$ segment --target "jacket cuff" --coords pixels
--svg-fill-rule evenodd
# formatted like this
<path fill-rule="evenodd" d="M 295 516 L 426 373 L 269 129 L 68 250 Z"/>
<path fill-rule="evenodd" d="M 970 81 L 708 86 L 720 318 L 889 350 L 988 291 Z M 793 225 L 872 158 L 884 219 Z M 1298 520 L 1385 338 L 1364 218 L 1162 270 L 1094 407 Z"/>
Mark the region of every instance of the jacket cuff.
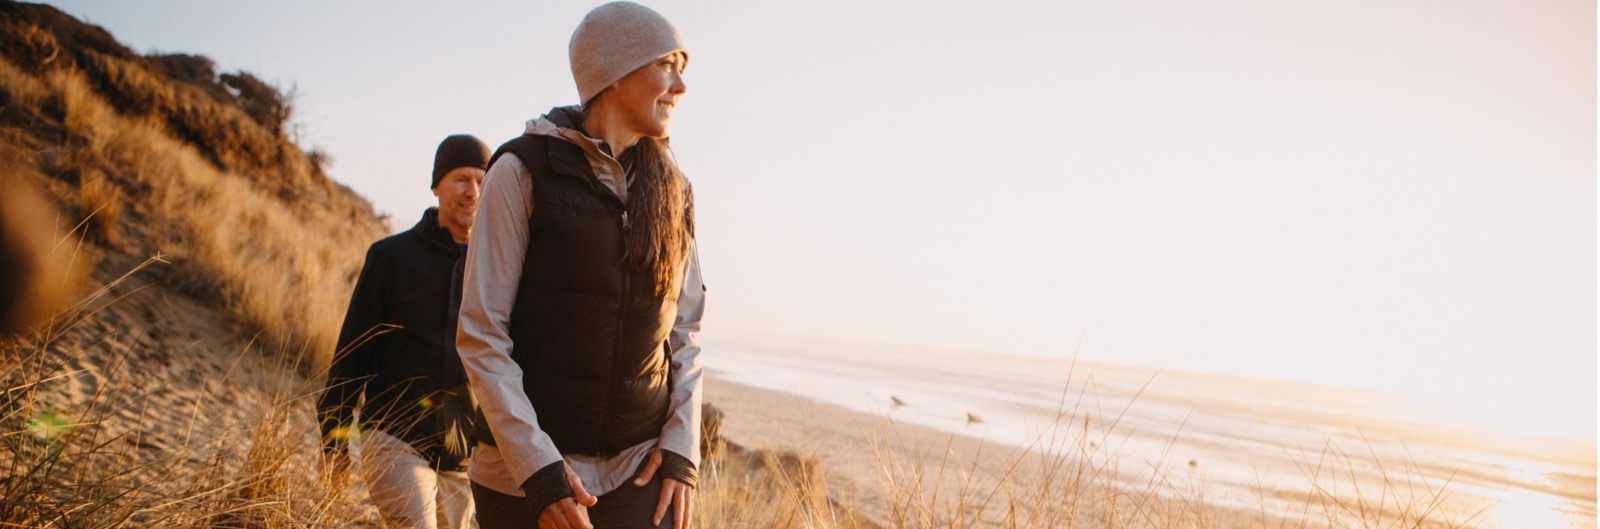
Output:
<path fill-rule="evenodd" d="M 676 480 L 692 487 L 697 487 L 697 466 L 686 457 L 670 450 L 661 449 L 662 462 L 658 472 L 662 477 Z"/>
<path fill-rule="evenodd" d="M 564 460 L 559 460 L 538 470 L 520 486 L 526 497 L 528 506 L 532 509 L 532 515 L 537 517 L 550 505 L 566 498 L 574 497 L 574 493 L 566 478 L 564 464 Z"/>

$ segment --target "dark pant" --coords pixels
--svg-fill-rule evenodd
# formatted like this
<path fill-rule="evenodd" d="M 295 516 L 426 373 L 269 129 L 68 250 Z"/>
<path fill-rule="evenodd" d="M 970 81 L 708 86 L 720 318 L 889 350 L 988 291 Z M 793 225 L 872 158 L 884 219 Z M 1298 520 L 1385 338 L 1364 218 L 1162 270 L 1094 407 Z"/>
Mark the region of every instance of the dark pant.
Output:
<path fill-rule="evenodd" d="M 595 506 L 588 508 L 588 515 L 595 529 L 673 529 L 672 505 L 663 517 L 660 525 L 650 525 L 660 499 L 663 478 L 658 472 L 647 486 L 638 487 L 630 480 L 617 489 L 599 497 Z M 476 510 L 476 519 L 480 529 L 538 529 L 537 513 L 533 513 L 525 498 L 503 494 L 473 482 L 471 488 Z"/>

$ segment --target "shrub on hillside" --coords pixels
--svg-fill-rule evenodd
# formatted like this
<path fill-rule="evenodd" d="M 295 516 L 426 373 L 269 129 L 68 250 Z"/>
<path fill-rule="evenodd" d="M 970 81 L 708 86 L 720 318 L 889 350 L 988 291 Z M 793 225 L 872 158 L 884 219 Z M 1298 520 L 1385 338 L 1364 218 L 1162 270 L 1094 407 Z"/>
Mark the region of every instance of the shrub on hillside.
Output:
<path fill-rule="evenodd" d="M 0 26 L 20 29 L 0 37 L 0 148 L 22 151 L 52 198 L 74 217 L 63 221 L 84 228 L 86 250 L 95 255 L 165 256 L 166 263 L 151 271 L 165 283 L 229 316 L 246 336 L 255 336 L 273 349 L 306 356 L 302 366 L 315 373 L 331 354 L 343 309 L 361 262 L 362 249 L 388 231 L 365 200 L 324 176 L 319 162 L 287 138 L 282 129 L 291 114 L 291 98 L 245 71 L 218 76 L 210 59 L 191 55 L 133 55 L 98 28 L 77 22 L 49 7 L 0 2 Z M 59 59 L 43 61 L 54 39 Z"/>
<path fill-rule="evenodd" d="M 85 23 L 53 7 L 45 5 L 20 3 L 9 0 L 0 0 L 0 23 L 16 27 L 31 26 L 52 34 L 61 49 L 69 51 L 87 51 L 122 59 L 134 59 L 138 55 L 121 44 L 107 31 L 97 26 Z M 11 50 L 7 49 L 8 58 Z"/>
<path fill-rule="evenodd" d="M 63 57 L 61 48 L 53 34 L 36 26 L 17 23 L 10 19 L 0 20 L 0 49 L 8 59 L 30 73 L 37 75 L 52 67 L 59 65 Z"/>
<path fill-rule="evenodd" d="M 202 88 L 217 101 L 227 101 L 230 96 L 223 86 L 217 82 L 218 76 L 215 63 L 209 58 L 204 56 L 178 53 L 158 53 L 145 56 L 147 66 L 170 79 Z"/>
<path fill-rule="evenodd" d="M 91 82 L 97 92 L 123 114 L 135 117 L 157 116 L 170 112 L 173 106 L 173 91 L 167 81 L 155 75 L 138 63 L 115 58 L 92 52 L 83 52 L 79 68 Z"/>
<path fill-rule="evenodd" d="M 66 133 L 64 125 L 65 109 L 58 94 L 50 91 L 41 80 L 28 74 L 8 60 L 0 60 L 0 131 L 5 135 L 0 140 L 10 144 L 34 148 L 42 144 L 59 144 L 65 142 Z"/>
<path fill-rule="evenodd" d="M 261 80 L 250 73 L 241 71 L 235 74 L 224 74 L 219 78 L 222 83 L 236 93 L 235 104 L 249 117 L 268 130 L 282 132 L 291 115 L 290 97 L 281 92 L 278 88 Z"/>
<path fill-rule="evenodd" d="M 180 94 L 166 120 L 174 135 L 196 147 L 219 169 L 238 172 L 255 173 L 280 169 L 284 161 L 281 147 L 286 141 L 281 133 L 264 129 L 237 108 L 223 106 L 211 100 L 197 88 L 190 86 L 181 86 L 176 89 Z"/>

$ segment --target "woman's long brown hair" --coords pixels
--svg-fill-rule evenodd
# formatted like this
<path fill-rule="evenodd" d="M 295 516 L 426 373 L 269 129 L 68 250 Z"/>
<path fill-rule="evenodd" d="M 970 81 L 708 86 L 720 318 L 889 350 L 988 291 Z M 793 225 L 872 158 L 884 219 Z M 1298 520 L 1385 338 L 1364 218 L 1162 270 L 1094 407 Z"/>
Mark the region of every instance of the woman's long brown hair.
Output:
<path fill-rule="evenodd" d="M 643 137 L 633 146 L 624 151 L 618 159 L 631 178 L 627 208 L 631 226 L 626 236 L 626 258 L 633 267 L 650 271 L 655 280 L 655 295 L 676 300 L 683 277 L 684 267 L 693 233 L 692 191 L 686 179 L 679 170 L 664 139 Z"/>

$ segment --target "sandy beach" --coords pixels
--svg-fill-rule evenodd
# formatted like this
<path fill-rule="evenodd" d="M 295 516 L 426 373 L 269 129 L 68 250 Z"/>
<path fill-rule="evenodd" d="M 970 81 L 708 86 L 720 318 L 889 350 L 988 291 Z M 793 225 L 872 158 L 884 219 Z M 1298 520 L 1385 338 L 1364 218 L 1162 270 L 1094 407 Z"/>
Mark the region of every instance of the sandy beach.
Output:
<path fill-rule="evenodd" d="M 1427 518 L 1421 526 L 1594 528 L 1594 445 L 1462 430 L 1385 400 L 1389 396 L 1293 384 L 1009 356 L 783 340 L 760 343 L 718 342 L 708 365 L 707 400 L 728 413 L 723 428 L 729 440 L 752 447 L 786 449 L 815 456 L 825 470 L 830 497 L 879 522 L 931 509 L 925 516 L 960 516 L 984 526 L 1004 526 L 1012 516 L 1041 516 L 1037 493 L 1098 495 L 1124 499 L 1124 505 L 1088 505 L 1052 497 L 1042 503 L 1073 503 L 1072 516 L 1092 516 L 1095 509 L 1133 510 L 1147 520 L 1199 510 L 1212 527 L 1316 527 L 1334 519 L 1359 526 L 1384 517 Z M 1062 470 L 1077 480 L 1068 487 Z"/>
<path fill-rule="evenodd" d="M 906 425 L 892 426 L 880 418 L 790 394 L 757 388 L 727 381 L 727 377 L 713 371 L 706 381 L 706 400 L 725 412 L 722 432 L 731 441 L 750 448 L 786 450 L 815 457 L 822 466 L 830 496 L 880 523 L 890 516 L 892 494 L 884 487 L 886 454 L 874 447 L 868 440 L 892 437 L 905 454 L 926 454 L 933 463 L 939 461 L 947 451 L 955 455 L 951 466 L 965 468 L 978 461 L 986 471 L 1003 468 L 1024 451 L 992 446 L 980 456 L 978 440 L 962 436 L 950 436 L 929 428 Z"/>
<path fill-rule="evenodd" d="M 1055 526 L 1045 521 L 1061 513 L 1042 512 L 1030 491 L 1061 488 L 1064 476 L 1051 476 L 1043 470 L 1060 465 L 1051 455 L 893 420 L 790 394 L 730 382 L 713 372 L 706 385 L 706 400 L 726 413 L 722 431 L 730 441 L 747 448 L 793 452 L 814 457 L 820 465 L 830 499 L 879 525 L 894 527 L 906 525 L 947 525 L 955 517 L 957 526 L 1004 527 L 1014 521 L 1024 527 Z M 1280 516 L 1210 506 L 1204 517 L 1212 527 L 1275 527 L 1296 525 Z M 1127 509 L 1150 509 L 1149 516 L 1177 516 L 1193 507 L 1180 502 L 1135 506 L 1146 495 L 1131 490 L 1127 495 Z M 1110 475 L 1087 476 L 1084 482 L 1099 494 Z M 1098 525 L 1081 518 L 1071 526 Z M 1076 516 L 1096 516 L 1090 511 Z"/>

